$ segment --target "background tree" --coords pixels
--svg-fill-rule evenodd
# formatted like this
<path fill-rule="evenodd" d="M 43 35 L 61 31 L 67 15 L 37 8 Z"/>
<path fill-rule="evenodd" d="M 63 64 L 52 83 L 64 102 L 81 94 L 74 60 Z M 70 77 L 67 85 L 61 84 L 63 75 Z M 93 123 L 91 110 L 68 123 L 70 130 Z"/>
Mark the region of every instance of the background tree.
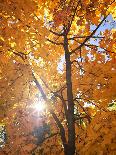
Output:
<path fill-rule="evenodd" d="M 46 1 L 31 1 L 22 0 L 21 2 L 17 0 L 13 1 L 4 1 L 6 0 L 0 2 L 1 14 L 1 34 L 0 38 L 1 42 L 0 59 L 0 78 L 1 100 L 0 98 L 1 115 L 0 119 L 3 125 L 5 125 L 7 133 L 7 142 L 5 146 L 1 151 L 2 154 L 35 154 L 62 154 L 68 155 L 79 154 L 85 154 L 104 153 L 108 154 L 114 152 L 115 147 L 115 122 L 114 124 L 115 113 L 110 111 L 111 107 L 115 107 L 116 92 L 115 83 L 116 83 L 115 76 L 115 30 L 106 26 L 110 21 L 115 22 L 110 18 L 115 17 L 114 10 L 115 2 L 106 0 L 102 1 L 91 1 L 87 0 L 81 1 L 70 0 Z M 38 114 L 36 107 L 37 104 L 46 106 L 44 110 Z M 109 128 L 112 129 L 109 135 L 110 139 L 108 142 L 106 134 L 109 133 Z M 97 152 L 96 147 L 98 143 L 102 144 Z M 108 123 L 110 119 L 114 123 L 112 126 Z M 100 123 L 97 127 L 95 125 L 100 119 Z M 106 130 L 102 130 L 104 125 L 106 126 Z M 105 123 L 104 119 L 108 120 Z M 96 130 L 98 134 L 95 133 Z"/>

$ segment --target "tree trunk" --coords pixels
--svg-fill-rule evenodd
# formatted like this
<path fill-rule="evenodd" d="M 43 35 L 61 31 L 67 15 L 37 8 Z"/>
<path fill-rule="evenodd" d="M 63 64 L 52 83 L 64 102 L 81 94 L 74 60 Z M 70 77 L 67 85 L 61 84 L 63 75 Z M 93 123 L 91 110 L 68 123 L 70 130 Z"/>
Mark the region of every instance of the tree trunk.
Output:
<path fill-rule="evenodd" d="M 74 106 L 73 95 L 72 86 L 71 71 L 71 64 L 70 55 L 68 47 L 68 42 L 67 35 L 65 35 L 64 38 L 64 47 L 65 53 L 66 69 L 66 78 L 67 92 L 68 108 L 68 115 L 67 120 L 68 126 L 67 124 L 68 130 L 68 147 L 67 154 L 65 155 L 74 155 L 75 153 L 75 129 L 74 114 Z"/>

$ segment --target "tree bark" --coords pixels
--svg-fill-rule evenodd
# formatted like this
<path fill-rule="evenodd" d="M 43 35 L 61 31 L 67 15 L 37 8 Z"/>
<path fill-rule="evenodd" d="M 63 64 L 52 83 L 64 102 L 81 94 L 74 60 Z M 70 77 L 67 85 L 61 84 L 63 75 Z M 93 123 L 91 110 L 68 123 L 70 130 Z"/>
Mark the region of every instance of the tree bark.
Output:
<path fill-rule="evenodd" d="M 70 53 L 68 47 L 68 42 L 67 33 L 64 37 L 64 49 L 65 53 L 66 69 L 66 78 L 67 92 L 68 108 L 68 114 L 67 121 L 68 125 L 67 123 L 68 131 L 68 147 L 67 154 L 64 155 L 74 155 L 75 153 L 75 129 L 74 114 L 74 106 L 73 95 L 72 86 L 71 71 L 71 66 Z"/>

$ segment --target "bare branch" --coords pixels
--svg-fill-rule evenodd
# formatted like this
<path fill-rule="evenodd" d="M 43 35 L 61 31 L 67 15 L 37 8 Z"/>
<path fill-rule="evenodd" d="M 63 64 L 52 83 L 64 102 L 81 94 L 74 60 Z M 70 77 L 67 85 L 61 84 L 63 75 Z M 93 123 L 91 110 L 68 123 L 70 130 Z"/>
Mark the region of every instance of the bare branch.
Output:
<path fill-rule="evenodd" d="M 88 38 L 90 36 L 74 36 L 74 37 L 67 39 L 69 40 L 73 40 L 81 38 Z M 100 36 L 92 36 L 91 38 L 102 39 L 106 37 Z"/>

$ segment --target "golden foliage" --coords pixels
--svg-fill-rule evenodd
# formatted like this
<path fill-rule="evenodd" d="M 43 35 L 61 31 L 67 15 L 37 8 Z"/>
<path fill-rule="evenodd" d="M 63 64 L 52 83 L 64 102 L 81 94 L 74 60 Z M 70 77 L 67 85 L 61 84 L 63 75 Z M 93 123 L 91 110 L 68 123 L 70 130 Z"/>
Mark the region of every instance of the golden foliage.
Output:
<path fill-rule="evenodd" d="M 71 80 L 74 106 L 74 112 L 73 116 L 75 121 L 76 148 L 80 155 L 92 155 L 96 154 L 100 155 L 105 154 L 111 155 L 115 154 L 115 145 L 116 139 L 115 134 L 116 130 L 115 115 L 115 108 L 114 104 L 116 99 L 116 68 L 115 42 L 116 34 L 115 29 L 110 29 L 102 25 L 110 23 L 112 17 L 115 18 L 115 2 L 111 0 L 90 0 L 83 0 L 79 1 L 71 0 L 18 0 L 0 0 L 0 77 L 0 124 L 4 124 L 6 129 L 7 139 L 4 147 L 1 149 L 0 154 L 17 155 L 15 154 L 25 155 L 34 153 L 37 154 L 48 154 L 46 155 L 64 154 L 64 149 L 61 137 L 60 128 L 51 115 L 51 110 L 54 112 L 64 129 L 65 133 L 66 141 L 68 141 L 68 131 L 66 111 L 65 108 L 69 110 L 68 101 L 67 86 L 68 82 L 66 78 L 66 43 L 68 48 L 68 54 L 70 55 L 71 73 Z M 35 105 L 45 103 L 46 107 L 43 111 L 38 111 L 35 107 Z M 37 80 L 42 89 L 38 91 L 36 80 Z M 68 42 L 64 42 L 66 38 Z M 41 94 L 43 89 L 44 94 Z"/>

